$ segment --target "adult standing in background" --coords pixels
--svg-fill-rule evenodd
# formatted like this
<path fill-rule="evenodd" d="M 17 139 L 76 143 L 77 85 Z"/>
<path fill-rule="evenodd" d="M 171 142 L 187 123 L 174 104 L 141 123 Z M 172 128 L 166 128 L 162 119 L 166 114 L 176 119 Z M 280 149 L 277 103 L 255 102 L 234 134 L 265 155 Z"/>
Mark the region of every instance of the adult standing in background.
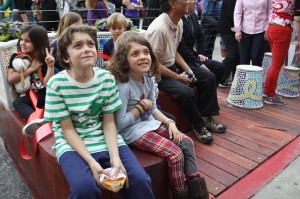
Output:
<path fill-rule="evenodd" d="M 230 77 L 231 71 L 234 75 L 236 68 L 236 67 L 240 62 L 240 58 L 238 44 L 237 40 L 235 38 L 235 34 L 231 29 L 234 25 L 233 17 L 235 5 L 237 0 L 223 0 L 220 17 L 218 25 L 218 31 L 225 45 L 226 49 L 228 53 L 226 57 L 224 58 L 223 63 L 226 66 L 224 75 L 223 79 L 225 80 Z"/>
<path fill-rule="evenodd" d="M 294 17 L 296 24 L 297 38 L 296 49 L 296 53 L 300 53 L 300 1 L 298 0 L 296 0 L 295 5 L 295 17 Z"/>
<path fill-rule="evenodd" d="M 264 101 L 264 102 L 268 104 L 285 105 L 287 102 L 281 97 L 275 94 L 279 73 L 284 63 L 285 58 L 287 55 L 291 40 L 292 30 L 292 26 L 294 18 L 295 12 L 295 0 L 273 0 L 272 8 L 272 13 L 271 18 L 266 34 L 267 40 L 269 41 L 272 54 L 272 62 L 267 74 L 266 81 L 264 85 L 264 92 L 267 96 Z"/>
<path fill-rule="evenodd" d="M 107 0 L 87 0 L 86 3 L 86 7 L 88 8 L 88 12 L 87 19 L 89 25 L 94 25 L 97 19 L 108 18 L 109 14 L 108 13 L 108 7 Z"/>
<path fill-rule="evenodd" d="M 210 59 L 212 59 L 212 56 L 214 48 L 215 41 L 218 33 L 217 30 L 217 26 L 218 20 L 220 16 L 220 12 L 222 3 L 222 0 L 203 0 L 202 18 L 202 22 L 201 23 L 203 28 L 203 32 L 205 37 L 204 41 L 205 41 L 204 49 L 205 47 L 204 55 L 206 56 Z"/>
<path fill-rule="evenodd" d="M 162 12 L 161 7 L 160 9 L 160 5 L 159 1 L 161 0 L 146 0 L 148 10 L 147 12 L 147 16 L 143 21 L 143 29 L 147 29 L 148 27 L 156 17 L 158 17 Z"/>
<path fill-rule="evenodd" d="M 12 13 L 12 20 L 14 21 L 18 21 L 22 22 L 26 25 L 29 25 L 29 23 L 35 23 L 35 22 L 32 10 L 31 8 L 32 4 L 32 0 L 14 0 L 14 6 L 15 6 Z"/>
<path fill-rule="evenodd" d="M 122 2 L 126 7 L 125 14 L 124 12 L 125 17 L 130 18 L 133 23 L 134 26 L 139 27 L 140 21 L 140 9 L 143 9 L 143 5 L 142 0 L 123 0 Z"/>
<path fill-rule="evenodd" d="M 57 7 L 56 1 L 54 0 L 39 0 L 41 1 L 36 1 L 35 5 L 36 15 L 36 20 L 39 21 L 40 21 L 41 19 L 42 23 L 41 25 L 48 31 L 56 31 L 58 27 L 59 21 L 60 20 L 59 15 L 56 9 Z M 41 12 L 36 10 L 44 10 Z"/>
<path fill-rule="evenodd" d="M 272 4 L 272 0 L 237 0 L 236 3 L 234 13 L 234 26 L 232 29 L 235 33 L 235 39 L 239 42 L 240 60 L 240 64 L 250 64 L 250 60 L 252 61 L 252 65 L 261 66 L 262 61 L 260 58 L 261 49 L 263 48 L 264 42 L 265 31 L 267 28 L 271 13 Z"/>

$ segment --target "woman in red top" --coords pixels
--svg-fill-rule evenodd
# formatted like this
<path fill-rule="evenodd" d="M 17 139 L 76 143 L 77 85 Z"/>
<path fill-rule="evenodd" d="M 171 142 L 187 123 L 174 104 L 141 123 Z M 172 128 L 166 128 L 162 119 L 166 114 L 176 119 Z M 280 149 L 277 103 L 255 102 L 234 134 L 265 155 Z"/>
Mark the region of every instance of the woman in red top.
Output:
<path fill-rule="evenodd" d="M 267 96 L 264 102 L 268 104 L 285 105 L 286 101 L 282 99 L 282 97 L 276 95 L 275 90 L 276 90 L 277 82 L 280 70 L 284 63 L 285 58 L 288 52 L 289 47 L 291 39 L 292 31 L 292 27 L 293 20 L 295 13 L 295 0 L 273 0 L 272 8 L 273 7 L 271 18 L 266 34 L 267 40 L 269 41 L 272 54 L 272 62 L 266 78 L 266 81 L 264 87 L 264 92 Z"/>

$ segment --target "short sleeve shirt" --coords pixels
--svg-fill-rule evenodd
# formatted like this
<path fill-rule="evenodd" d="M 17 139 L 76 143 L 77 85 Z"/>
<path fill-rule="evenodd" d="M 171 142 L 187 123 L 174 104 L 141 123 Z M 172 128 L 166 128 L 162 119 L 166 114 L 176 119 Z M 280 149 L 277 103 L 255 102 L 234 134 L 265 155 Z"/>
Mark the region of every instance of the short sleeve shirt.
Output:
<path fill-rule="evenodd" d="M 112 113 L 122 107 L 122 103 L 119 97 L 119 92 L 114 78 L 108 71 L 97 68 L 94 68 L 94 76 L 92 80 L 87 83 L 80 83 L 76 81 L 68 74 L 67 70 L 62 71 L 51 78 L 50 79 L 47 84 L 46 98 L 44 118 L 47 121 L 53 121 L 52 129 L 54 133 L 56 141 L 54 147 L 58 159 L 65 151 L 73 151 L 72 147 L 67 142 L 64 137 L 60 123 L 60 121 L 71 117 L 74 126 L 77 132 L 83 141 L 87 149 L 91 154 L 108 150 L 104 137 L 103 130 L 103 114 L 107 114 Z M 120 135 L 118 135 L 118 146 L 125 145 L 124 141 Z"/>
<path fill-rule="evenodd" d="M 159 62 L 165 66 L 168 67 L 172 66 L 175 62 L 175 57 L 180 40 L 181 42 L 183 31 L 183 23 L 181 19 L 180 20 L 177 25 L 174 24 L 167 13 L 163 13 L 155 19 L 150 25 L 147 30 L 146 35 L 146 37 L 149 41 L 150 42 L 155 53 L 158 53 L 160 56 Z"/>

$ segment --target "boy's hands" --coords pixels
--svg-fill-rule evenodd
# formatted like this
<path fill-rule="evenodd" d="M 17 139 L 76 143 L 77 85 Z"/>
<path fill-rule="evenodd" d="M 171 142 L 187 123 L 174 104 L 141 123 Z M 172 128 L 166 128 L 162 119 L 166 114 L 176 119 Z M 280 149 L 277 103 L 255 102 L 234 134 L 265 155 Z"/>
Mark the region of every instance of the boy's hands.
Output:
<path fill-rule="evenodd" d="M 111 157 L 110 164 L 111 162 L 111 167 L 112 167 L 116 168 L 114 169 L 114 173 L 112 174 L 111 175 L 112 178 L 115 179 L 117 178 L 117 174 L 121 171 L 120 170 L 126 175 L 126 186 L 127 190 L 129 187 L 129 183 L 128 176 L 126 170 L 121 161 L 119 157 L 113 157 L 112 159 Z"/>
<path fill-rule="evenodd" d="M 45 61 L 48 67 L 50 68 L 54 67 L 55 60 L 53 56 L 53 48 L 50 49 L 50 51 L 50 53 L 48 48 L 46 48 L 46 49 L 46 56 Z"/>
<path fill-rule="evenodd" d="M 89 164 L 89 166 L 92 172 L 92 174 L 96 182 L 99 187 L 103 188 L 100 183 L 100 174 L 104 174 L 108 176 L 110 176 L 110 173 L 104 170 L 98 162 L 94 161 L 93 162 Z"/>

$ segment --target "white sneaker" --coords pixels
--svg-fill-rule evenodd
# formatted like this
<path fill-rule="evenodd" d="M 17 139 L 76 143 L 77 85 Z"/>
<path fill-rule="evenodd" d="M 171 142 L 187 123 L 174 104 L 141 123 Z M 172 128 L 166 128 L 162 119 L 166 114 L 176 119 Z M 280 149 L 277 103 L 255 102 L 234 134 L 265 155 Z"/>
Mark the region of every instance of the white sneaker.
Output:
<path fill-rule="evenodd" d="M 49 122 L 47 121 L 46 121 L 43 119 L 36 119 L 27 124 L 23 127 L 22 131 L 25 136 L 33 136 L 37 129 L 44 125 L 45 124 Z"/>

